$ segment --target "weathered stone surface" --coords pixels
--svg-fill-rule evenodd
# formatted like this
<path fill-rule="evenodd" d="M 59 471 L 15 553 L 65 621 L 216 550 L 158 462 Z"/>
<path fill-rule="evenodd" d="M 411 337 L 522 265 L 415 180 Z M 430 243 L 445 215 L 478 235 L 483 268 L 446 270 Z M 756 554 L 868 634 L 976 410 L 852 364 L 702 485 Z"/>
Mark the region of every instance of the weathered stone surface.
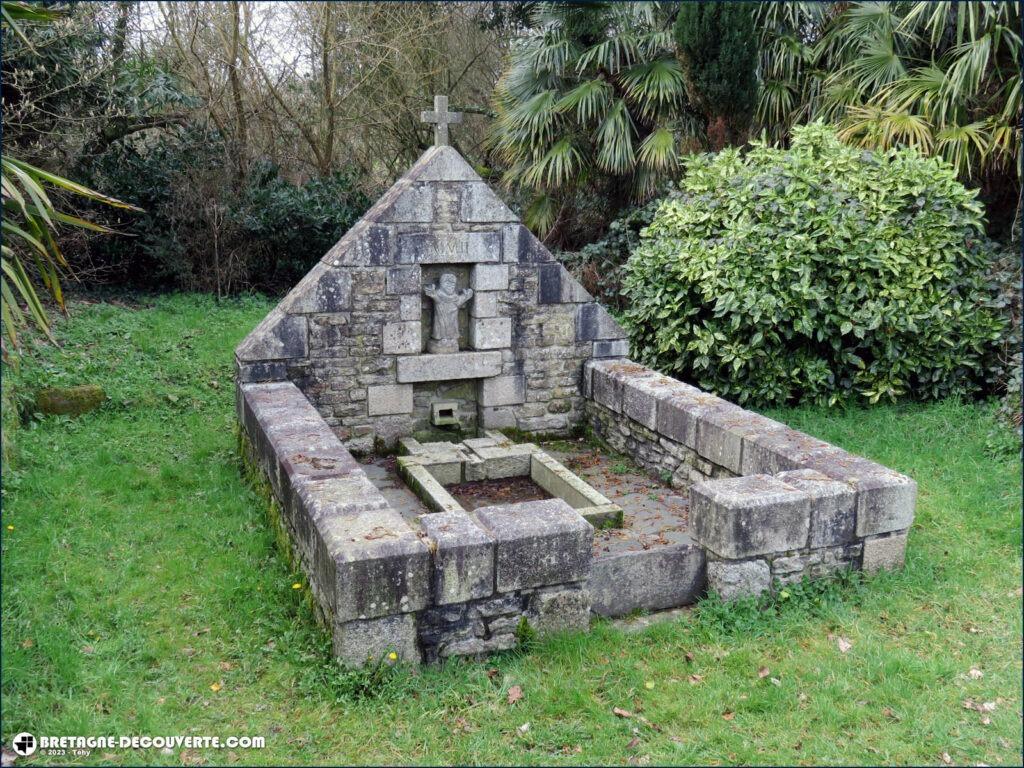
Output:
<path fill-rule="evenodd" d="M 416 627 L 415 618 L 408 613 L 380 618 L 336 623 L 333 628 L 333 650 L 336 657 L 353 666 L 361 666 L 367 663 L 378 663 L 382 660 L 386 660 L 389 653 L 395 653 L 401 662 L 420 663 L 420 654 L 416 640 Z"/>
<path fill-rule="evenodd" d="M 477 291 L 474 295 L 470 309 L 470 315 L 474 318 L 489 318 L 498 316 L 498 292 Z"/>
<path fill-rule="evenodd" d="M 703 413 L 725 402 L 715 396 L 704 393 L 700 390 L 682 382 L 678 382 L 671 392 L 659 398 L 656 432 L 696 451 L 699 419 Z"/>
<path fill-rule="evenodd" d="M 267 361 L 303 357 L 308 353 L 308 337 L 306 316 L 297 315 L 286 315 L 276 308 L 236 349 L 236 357 L 241 362 Z"/>
<path fill-rule="evenodd" d="M 593 298 L 560 263 L 555 262 L 538 265 L 538 289 L 537 302 L 542 305 L 551 304 L 592 302 Z"/>
<path fill-rule="evenodd" d="M 602 339 L 617 339 L 626 338 L 626 334 L 615 320 L 604 307 L 596 303 L 585 303 L 578 306 L 576 322 L 576 337 L 578 341 L 590 341 Z"/>
<path fill-rule="evenodd" d="M 510 318 L 474 318 L 470 324 L 470 344 L 474 349 L 481 350 L 509 348 L 512 343 L 512 324 Z"/>
<path fill-rule="evenodd" d="M 708 590 L 717 594 L 725 601 L 759 595 L 768 590 L 771 582 L 771 572 L 768 564 L 764 560 L 734 561 L 712 561 L 707 564 L 707 582 Z"/>
<path fill-rule="evenodd" d="M 408 176 L 415 181 L 480 181 L 480 177 L 462 156 L 450 146 L 434 146 L 427 150 L 417 163 L 410 170 Z"/>
<path fill-rule="evenodd" d="M 463 602 L 490 596 L 494 591 L 494 540 L 466 512 L 444 512 L 421 516 L 420 521 L 427 536 L 434 542 L 433 563 L 433 579 L 434 601 L 440 605 Z"/>
<path fill-rule="evenodd" d="M 761 475 L 707 481 L 695 484 L 690 490 L 690 533 L 696 541 L 721 557 L 740 558 L 799 549 L 807 545 L 809 532 L 810 500 L 806 493 L 773 477 Z"/>
<path fill-rule="evenodd" d="M 593 528 L 563 500 L 552 499 L 478 509 L 475 514 L 483 526 L 489 531 L 496 541 L 496 589 L 501 592 L 585 580 L 589 572 L 592 554 Z"/>
<path fill-rule="evenodd" d="M 478 351 L 447 354 L 430 354 L 398 358 L 397 363 L 397 379 L 399 383 L 410 383 L 428 381 L 447 381 L 461 379 L 483 378 L 500 375 L 501 371 L 501 353 L 496 351 Z"/>
<path fill-rule="evenodd" d="M 399 312 L 400 320 L 407 321 L 420 320 L 422 313 L 422 298 L 418 295 L 401 295 L 399 298 Z"/>
<path fill-rule="evenodd" d="M 422 348 L 422 334 L 420 321 L 413 322 L 402 322 L 386 323 L 382 330 L 382 346 L 384 354 L 418 354 Z"/>
<path fill-rule="evenodd" d="M 501 235 L 497 232 L 424 232 L 399 235 L 397 259 L 400 264 L 446 264 L 484 262 L 499 262 L 501 258 Z"/>
<path fill-rule="evenodd" d="M 532 454 L 539 450 L 536 445 L 528 443 L 520 444 L 485 446 L 477 446 L 472 448 L 473 453 L 482 463 L 478 470 L 482 475 L 480 479 L 497 479 L 528 475 L 530 474 L 531 458 Z"/>
<path fill-rule="evenodd" d="M 539 590 L 530 596 L 526 616 L 530 627 L 540 635 L 569 631 L 587 631 L 589 627 L 591 600 L 590 593 L 578 586 L 570 588 L 555 587 Z"/>
<path fill-rule="evenodd" d="M 630 350 L 628 339 L 618 339 L 616 340 L 600 340 L 592 342 L 592 354 L 594 358 L 625 358 L 629 356 Z"/>
<path fill-rule="evenodd" d="M 785 428 L 754 432 L 744 436 L 743 458 L 741 468 L 742 474 L 772 474 L 811 467 L 811 460 L 818 456 L 839 455 L 844 453 L 841 449 L 793 429 Z"/>
<path fill-rule="evenodd" d="M 490 189 L 484 182 L 464 184 L 461 191 L 461 202 L 460 217 L 463 222 L 472 223 L 513 222 L 518 219 L 513 212 Z"/>
<path fill-rule="evenodd" d="M 564 500 L 572 507 L 578 510 L 585 507 L 606 506 L 612 504 L 607 498 L 559 462 L 545 452 L 540 451 L 530 454 L 530 475 L 534 482 L 553 496 Z"/>
<path fill-rule="evenodd" d="M 681 606 L 695 602 L 703 590 L 705 582 L 705 556 L 702 548 L 694 544 L 678 544 L 669 546 L 594 558 L 586 585 L 592 600 L 592 610 L 599 615 L 610 617 L 624 616 L 638 610 L 655 611 Z"/>
<path fill-rule="evenodd" d="M 724 401 L 712 408 L 701 409 L 699 413 L 696 450 L 704 458 L 737 474 L 741 474 L 741 463 L 744 441 L 754 436 L 766 435 L 785 430 L 784 425 Z"/>
<path fill-rule="evenodd" d="M 284 381 L 287 377 L 287 365 L 282 361 L 266 361 L 268 362 L 236 363 L 236 375 L 239 383 L 253 383 L 277 381 Z"/>
<path fill-rule="evenodd" d="M 35 399 L 35 410 L 43 414 L 56 415 L 71 415 L 75 416 L 92 411 L 101 406 L 106 399 L 105 391 L 99 385 L 80 385 L 69 387 L 53 387 L 45 388 L 37 392 Z"/>
<path fill-rule="evenodd" d="M 872 573 L 882 570 L 897 570 L 903 568 L 907 539 L 907 532 L 903 531 L 885 536 L 871 536 L 864 539 L 863 546 L 863 560 L 862 567 L 865 572 Z"/>
<path fill-rule="evenodd" d="M 907 529 L 913 521 L 917 492 L 917 483 L 908 477 L 869 460 L 837 450 L 813 456 L 808 462 L 808 466 L 834 479 L 850 484 L 857 492 L 856 533 L 858 537 Z"/>
<path fill-rule="evenodd" d="M 421 270 L 417 267 L 394 267 L 388 269 L 386 275 L 386 290 L 388 294 L 415 294 L 418 301 L 421 288 Z"/>
<path fill-rule="evenodd" d="M 371 386 L 367 388 L 367 405 L 369 415 L 378 415 L 411 413 L 413 409 L 413 386 L 409 384 L 398 384 L 396 385 L 385 385 Z"/>
<path fill-rule="evenodd" d="M 399 473 L 414 493 L 421 498 L 428 507 L 438 513 L 462 511 L 462 507 L 443 486 L 439 479 L 415 457 L 401 457 L 398 462 Z M 434 469 L 443 470 L 444 465 L 435 465 Z M 457 468 L 462 465 L 455 464 Z"/>
<path fill-rule="evenodd" d="M 813 548 L 839 546 L 851 542 L 855 536 L 855 493 L 849 485 L 832 479 L 814 470 L 795 470 L 777 474 L 778 479 L 806 493 L 810 499 L 810 530 L 808 546 Z"/>
<path fill-rule="evenodd" d="M 500 376 L 481 380 L 479 400 L 481 405 L 490 407 L 520 404 L 525 401 L 526 384 L 524 376 Z"/>
<path fill-rule="evenodd" d="M 668 397 L 675 391 L 676 380 L 654 373 L 646 374 L 623 376 L 622 411 L 624 415 L 653 430 L 657 428 L 657 410 L 660 399 Z"/>
<path fill-rule="evenodd" d="M 432 221 L 434 213 L 434 187 L 426 184 L 411 184 L 404 190 L 390 206 L 380 213 L 378 221 L 388 223 L 419 223 Z"/>
<path fill-rule="evenodd" d="M 330 313 L 351 309 L 351 275 L 348 269 L 333 267 L 322 262 L 315 266 L 289 294 L 287 298 L 281 305 L 281 309 L 288 314 L 307 314 Z"/>
<path fill-rule="evenodd" d="M 485 291 L 500 291 L 508 289 L 509 281 L 509 269 L 507 265 L 501 264 L 477 264 L 471 269 L 470 284 L 474 290 Z"/>
<path fill-rule="evenodd" d="M 523 225 L 518 223 L 505 225 L 504 232 L 504 254 L 503 258 L 504 262 L 535 263 L 553 262 L 554 258 L 548 249 Z"/>
<path fill-rule="evenodd" d="M 441 657 L 466 656 L 475 656 L 514 648 L 518 641 L 513 633 L 497 635 L 489 638 L 480 638 L 476 637 L 448 643 L 442 646 L 440 653 Z"/>
<path fill-rule="evenodd" d="M 420 610 L 430 602 L 431 560 L 429 550 L 397 512 L 389 508 L 385 510 L 364 512 L 352 515 L 333 515 L 319 522 L 327 554 L 334 560 L 337 577 L 335 619 L 340 622 L 358 618 L 370 618 Z"/>

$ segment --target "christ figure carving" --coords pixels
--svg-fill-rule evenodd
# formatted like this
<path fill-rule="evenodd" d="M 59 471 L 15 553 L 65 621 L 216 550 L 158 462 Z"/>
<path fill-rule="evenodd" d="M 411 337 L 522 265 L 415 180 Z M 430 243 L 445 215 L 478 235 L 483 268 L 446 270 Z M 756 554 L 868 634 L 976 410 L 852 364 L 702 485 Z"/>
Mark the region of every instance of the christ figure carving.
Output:
<path fill-rule="evenodd" d="M 425 295 L 433 301 L 434 306 L 431 336 L 427 346 L 430 353 L 449 353 L 458 351 L 458 311 L 473 295 L 473 290 L 468 288 L 458 291 L 455 274 L 443 273 L 435 285 L 429 285 L 424 288 Z"/>

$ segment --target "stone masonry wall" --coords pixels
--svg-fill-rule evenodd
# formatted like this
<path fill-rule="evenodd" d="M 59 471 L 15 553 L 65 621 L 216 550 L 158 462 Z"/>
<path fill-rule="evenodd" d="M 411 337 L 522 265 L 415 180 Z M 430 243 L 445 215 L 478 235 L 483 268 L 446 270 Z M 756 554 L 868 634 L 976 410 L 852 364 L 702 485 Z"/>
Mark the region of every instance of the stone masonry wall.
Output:
<path fill-rule="evenodd" d="M 589 425 L 602 437 L 652 471 L 669 473 L 674 486 L 690 485 L 690 536 L 706 551 L 708 588 L 727 598 L 763 592 L 774 585 L 823 576 L 844 568 L 862 568 L 866 571 L 901 567 L 916 500 L 916 483 L 908 477 L 625 359 L 588 362 L 583 379 Z"/>
<path fill-rule="evenodd" d="M 555 499 L 479 509 L 472 516 L 462 510 L 429 514 L 411 522 L 394 510 L 304 395 L 290 382 L 239 385 L 237 413 L 256 462 L 267 477 L 281 511 L 281 518 L 318 609 L 332 628 L 334 655 L 356 666 L 394 651 L 405 661 L 431 661 L 450 656 L 479 654 L 514 647 L 521 623 L 539 634 L 563 630 L 588 630 L 591 600 L 582 586 L 590 573 L 594 528 L 564 501 Z"/>
<path fill-rule="evenodd" d="M 619 357 L 628 354 L 625 335 L 608 313 L 579 285 L 451 147 L 432 147 L 365 215 L 236 349 L 237 378 L 242 383 L 291 380 L 302 390 L 350 449 L 366 453 L 381 444 L 392 449 L 398 438 L 431 430 L 430 405 L 437 400 L 454 399 L 464 430 L 511 427 L 527 432 L 567 432 L 583 419 L 580 385 L 583 362 L 594 357 Z M 426 354 L 432 304 L 422 293 L 444 270 L 454 273 L 461 287 L 473 288 L 474 298 L 460 310 L 461 349 L 453 354 Z"/>

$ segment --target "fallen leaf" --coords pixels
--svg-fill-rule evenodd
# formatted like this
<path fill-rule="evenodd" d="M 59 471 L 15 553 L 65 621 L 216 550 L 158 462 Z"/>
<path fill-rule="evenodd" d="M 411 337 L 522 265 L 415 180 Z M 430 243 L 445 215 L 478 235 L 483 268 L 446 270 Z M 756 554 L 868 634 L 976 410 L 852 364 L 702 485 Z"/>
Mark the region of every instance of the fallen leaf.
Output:
<path fill-rule="evenodd" d="M 498 668 L 491 668 L 487 670 L 486 675 L 488 678 L 492 680 L 498 676 L 499 672 Z"/>
<path fill-rule="evenodd" d="M 32 638 L 27 638 L 21 642 L 21 647 L 24 649 L 29 649 L 33 647 L 35 643 Z"/>
<path fill-rule="evenodd" d="M 987 716 L 983 716 L 980 721 L 982 725 L 986 726 L 991 725 L 991 720 L 992 719 Z"/>
<path fill-rule="evenodd" d="M 984 673 L 979 669 L 975 668 L 971 668 L 967 674 L 970 679 L 979 679 L 984 677 Z"/>
<path fill-rule="evenodd" d="M 690 683 L 695 685 L 699 683 L 703 680 L 703 676 L 698 674 L 691 674 L 688 679 Z"/>
<path fill-rule="evenodd" d="M 768 676 L 770 673 L 769 667 L 763 666 L 758 671 L 758 679 L 762 679 Z"/>
<path fill-rule="evenodd" d="M 633 714 L 627 710 L 618 707 L 614 707 L 612 711 L 617 716 L 621 718 L 632 718 Z"/>
<path fill-rule="evenodd" d="M 978 712 L 989 713 L 995 711 L 996 707 L 996 702 L 985 702 L 980 705 Z"/>
<path fill-rule="evenodd" d="M 953 763 L 951 756 L 946 752 L 941 753 L 941 759 L 943 763 L 949 765 Z"/>
<path fill-rule="evenodd" d="M 639 737 L 634 736 L 631 740 L 627 745 L 627 749 L 635 749 L 640 743 Z"/>
<path fill-rule="evenodd" d="M 694 662 L 694 654 L 691 652 L 686 652 L 685 654 L 685 658 L 687 662 L 692 663 Z"/>
<path fill-rule="evenodd" d="M 775 677 L 771 677 L 770 679 L 770 683 L 775 686 L 777 687 L 781 687 L 781 681 L 780 679 Z"/>
<path fill-rule="evenodd" d="M 888 718 L 899 721 L 900 719 L 891 707 L 885 707 L 883 710 L 883 715 Z"/>
<path fill-rule="evenodd" d="M 655 687 L 655 683 L 652 681 L 646 681 L 644 684 L 645 689 L 649 690 L 653 690 Z"/>
<path fill-rule="evenodd" d="M 850 651 L 853 647 L 851 642 L 847 639 L 843 637 L 837 637 L 837 646 L 840 652 L 844 654 Z"/>
<path fill-rule="evenodd" d="M 81 653 L 88 655 L 92 655 L 95 651 L 94 647 L 90 645 L 86 645 L 81 648 Z"/>
<path fill-rule="evenodd" d="M 524 734 L 528 732 L 530 728 L 530 723 L 525 721 L 518 729 L 519 732 Z"/>
<path fill-rule="evenodd" d="M 509 705 L 513 705 L 524 698 L 524 694 L 521 686 L 515 685 L 508 690 L 507 697 L 507 702 Z"/>
<path fill-rule="evenodd" d="M 229 671 L 233 669 L 233 665 L 227 661 L 221 661 L 219 664 L 219 668 L 223 671 Z"/>
<path fill-rule="evenodd" d="M 194 656 L 196 652 L 194 648 L 188 647 L 183 647 L 182 652 L 185 656 L 190 657 Z"/>
<path fill-rule="evenodd" d="M 222 682 L 215 682 L 209 686 L 211 691 L 215 692 L 219 692 L 222 688 Z"/>
<path fill-rule="evenodd" d="M 727 721 L 731 721 L 735 718 L 735 713 L 728 710 L 722 713 L 722 718 Z"/>

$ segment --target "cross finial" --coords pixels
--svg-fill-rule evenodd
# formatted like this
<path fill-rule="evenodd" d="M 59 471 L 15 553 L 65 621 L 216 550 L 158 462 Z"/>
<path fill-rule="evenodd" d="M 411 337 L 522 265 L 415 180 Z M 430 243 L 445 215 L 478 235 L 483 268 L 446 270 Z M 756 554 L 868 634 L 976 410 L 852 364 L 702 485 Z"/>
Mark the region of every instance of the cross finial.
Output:
<path fill-rule="evenodd" d="M 434 95 L 434 111 L 422 111 L 421 116 L 421 121 L 434 124 L 434 145 L 449 145 L 448 125 L 462 123 L 462 113 L 456 112 L 448 112 L 448 96 Z"/>

